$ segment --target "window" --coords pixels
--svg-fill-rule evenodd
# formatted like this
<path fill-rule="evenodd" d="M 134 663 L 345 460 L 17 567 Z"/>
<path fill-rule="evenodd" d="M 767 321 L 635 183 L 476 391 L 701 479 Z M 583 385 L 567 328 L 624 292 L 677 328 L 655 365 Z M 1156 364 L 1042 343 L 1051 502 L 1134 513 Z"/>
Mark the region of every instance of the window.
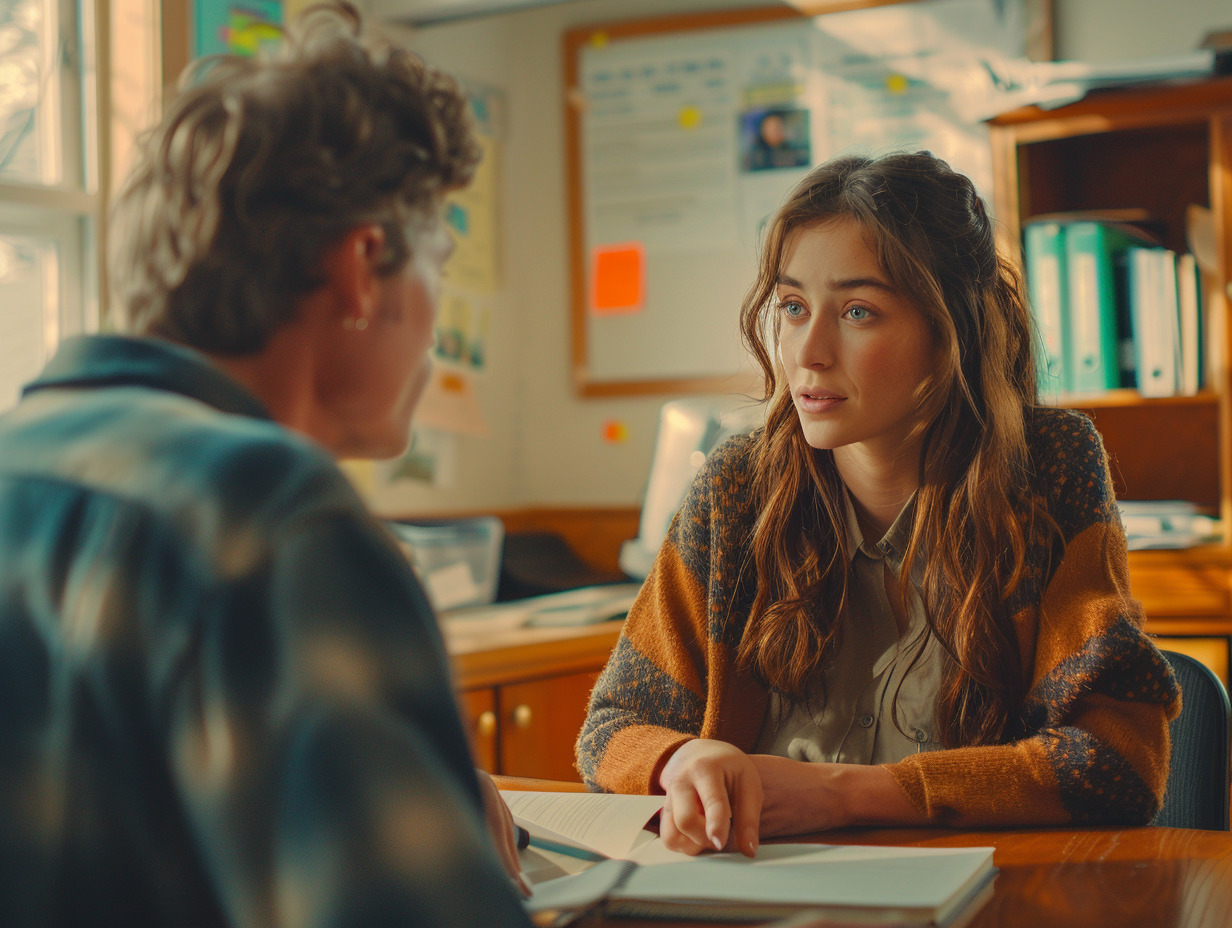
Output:
<path fill-rule="evenodd" d="M 0 412 L 16 403 L 21 385 L 34 377 L 63 337 L 97 327 L 99 312 L 100 147 L 95 13 L 106 5 L 92 0 L 0 0 Z"/>

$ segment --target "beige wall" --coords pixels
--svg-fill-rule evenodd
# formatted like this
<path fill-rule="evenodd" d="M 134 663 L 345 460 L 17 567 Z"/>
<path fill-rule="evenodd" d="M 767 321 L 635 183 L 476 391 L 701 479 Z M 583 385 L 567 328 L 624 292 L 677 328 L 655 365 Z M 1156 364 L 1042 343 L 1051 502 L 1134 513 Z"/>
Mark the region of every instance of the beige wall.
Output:
<path fill-rule="evenodd" d="M 543 505 L 636 505 L 641 501 L 662 397 L 621 400 L 580 399 L 572 391 L 569 374 L 569 291 L 563 143 L 561 33 L 576 25 L 694 10 L 757 5 L 749 0 L 579 0 L 558 5 L 426 28 L 412 34 L 412 43 L 425 57 L 468 79 L 502 89 L 508 104 L 502 171 L 501 236 L 504 285 L 491 333 L 490 368 L 479 385 L 482 406 L 494 433 L 490 439 L 460 439 L 457 486 L 450 490 L 413 489 L 382 493 L 374 500 L 380 509 L 397 512 L 434 512 Z M 1232 28 L 1232 9 L 1225 0 L 1056 0 L 1055 40 L 1056 56 L 1104 61 L 1185 51 L 1212 27 Z M 626 423 L 630 437 L 622 444 L 605 444 L 601 432 L 608 418 Z M 397 0 L 368 0 L 367 8 L 386 18 L 396 12 Z M 732 314 L 740 296 L 733 293 Z"/>

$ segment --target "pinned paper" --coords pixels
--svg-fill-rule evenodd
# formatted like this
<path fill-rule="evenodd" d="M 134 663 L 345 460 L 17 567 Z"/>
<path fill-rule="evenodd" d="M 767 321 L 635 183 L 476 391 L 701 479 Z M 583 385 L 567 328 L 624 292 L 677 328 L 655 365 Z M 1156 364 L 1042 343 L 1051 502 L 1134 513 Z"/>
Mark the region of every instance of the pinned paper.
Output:
<path fill-rule="evenodd" d="M 341 469 L 358 492 L 367 499 L 371 499 L 375 493 L 376 485 L 375 465 L 373 461 L 364 459 L 346 459 L 339 462 Z"/>
<path fill-rule="evenodd" d="M 698 107 L 689 105 L 682 108 L 678 115 L 678 121 L 682 128 L 689 129 L 695 129 L 702 123 L 702 112 Z"/>
<path fill-rule="evenodd" d="M 592 310 L 597 315 L 609 315 L 638 312 L 643 309 L 645 297 L 645 249 L 639 241 L 594 248 L 592 270 Z"/>
<path fill-rule="evenodd" d="M 481 371 L 486 365 L 486 345 L 491 314 L 490 297 L 464 295 L 462 291 L 443 286 L 441 294 L 435 329 L 434 357 L 461 367 Z"/>
<path fill-rule="evenodd" d="M 416 410 L 415 425 L 451 433 L 486 438 L 490 433 L 480 408 L 474 387 L 473 377 L 468 371 L 452 370 L 438 366 L 434 370 Z"/>
<path fill-rule="evenodd" d="M 411 445 L 402 456 L 381 465 L 384 486 L 405 482 L 418 483 L 440 488 L 448 488 L 456 485 L 457 461 L 457 436 L 417 425 L 413 427 Z"/>
<path fill-rule="evenodd" d="M 496 291 L 499 285 L 499 272 L 497 204 L 500 195 L 496 168 L 500 155 L 498 142 L 490 136 L 478 135 L 477 139 L 482 155 L 471 183 L 464 188 L 448 193 L 446 200 L 445 222 L 453 240 L 454 249 L 447 266 L 446 286 L 464 289 L 472 293 L 487 294 Z"/>
<path fill-rule="evenodd" d="M 605 442 L 614 444 L 626 442 L 629 436 L 629 430 L 627 426 L 624 422 L 617 420 L 606 420 L 603 425 L 602 434 Z"/>

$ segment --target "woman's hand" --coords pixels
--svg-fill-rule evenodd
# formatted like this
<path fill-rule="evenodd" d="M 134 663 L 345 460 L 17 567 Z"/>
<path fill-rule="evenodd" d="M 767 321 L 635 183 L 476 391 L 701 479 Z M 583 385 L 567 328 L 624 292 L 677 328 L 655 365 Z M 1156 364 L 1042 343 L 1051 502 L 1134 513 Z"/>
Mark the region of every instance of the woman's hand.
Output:
<path fill-rule="evenodd" d="M 763 791 L 760 826 L 763 837 L 801 834 L 857 825 L 921 825 L 927 823 L 927 817 L 911 803 L 885 766 L 830 763 L 812 763 L 771 755 L 750 755 L 750 760 L 757 771 Z"/>
<path fill-rule="evenodd" d="M 660 833 L 668 849 L 694 855 L 704 850 L 735 849 L 750 857 L 755 856 L 758 844 L 763 795 L 759 773 L 750 756 L 729 743 L 703 738 L 684 743 L 671 757 L 660 774 L 659 782 L 666 795 L 661 817 Z"/>
<path fill-rule="evenodd" d="M 768 837 L 814 832 L 850 825 L 847 796 L 840 784 L 846 765 L 811 763 L 773 755 L 749 755 L 763 787 L 763 803 L 760 822 L 761 834 Z"/>
<path fill-rule="evenodd" d="M 531 895 L 531 889 L 522 874 L 518 854 L 516 829 L 511 812 L 500 795 L 496 786 L 487 773 L 481 770 L 476 770 L 479 781 L 483 803 L 486 823 L 503 866 L 524 898 Z"/>

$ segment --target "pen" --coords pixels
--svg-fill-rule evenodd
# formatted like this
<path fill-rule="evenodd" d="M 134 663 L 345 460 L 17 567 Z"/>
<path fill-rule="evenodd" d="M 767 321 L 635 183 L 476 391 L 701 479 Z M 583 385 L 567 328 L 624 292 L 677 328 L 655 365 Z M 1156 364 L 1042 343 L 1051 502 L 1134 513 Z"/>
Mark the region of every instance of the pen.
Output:
<path fill-rule="evenodd" d="M 532 847 L 568 856 L 587 861 L 598 862 L 608 859 L 605 855 L 583 848 L 528 834 L 528 844 Z"/>

